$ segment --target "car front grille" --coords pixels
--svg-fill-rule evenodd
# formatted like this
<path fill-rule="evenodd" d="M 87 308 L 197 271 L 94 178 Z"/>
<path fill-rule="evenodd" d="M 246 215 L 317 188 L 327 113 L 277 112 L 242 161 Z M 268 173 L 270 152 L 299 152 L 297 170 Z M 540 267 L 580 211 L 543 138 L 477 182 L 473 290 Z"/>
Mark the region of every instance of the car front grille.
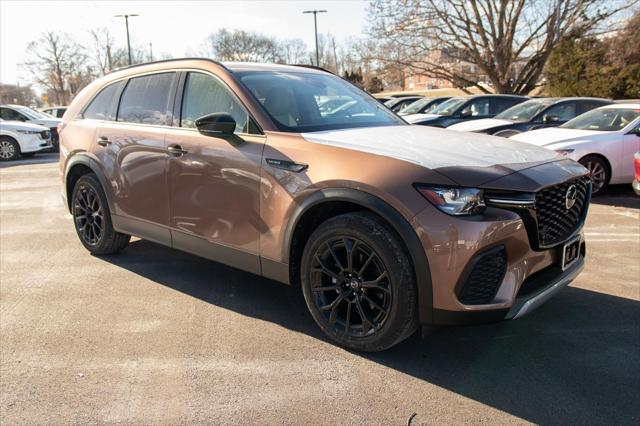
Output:
<path fill-rule="evenodd" d="M 500 191 L 486 191 L 485 196 L 485 204 L 517 212 L 523 220 L 532 248 L 537 249 L 545 249 L 559 244 L 570 238 L 580 229 L 585 219 L 591 194 L 591 181 L 588 176 L 582 177 L 544 188 L 535 193 L 519 193 Z M 573 205 L 568 204 L 567 200 L 569 193 L 573 193 L 574 197 L 570 197 Z"/>
<path fill-rule="evenodd" d="M 546 188 L 536 193 L 535 200 L 538 239 L 541 246 L 549 246 L 562 242 L 571 236 L 577 229 L 581 225 L 588 202 L 590 179 L 585 177 Z M 576 195 L 572 205 L 568 209 L 567 198 L 572 191 Z"/>
<path fill-rule="evenodd" d="M 490 303 L 494 298 L 505 275 L 507 263 L 506 258 L 506 252 L 503 245 L 480 254 L 473 258 L 469 265 L 463 274 L 457 288 L 458 301 L 466 305 L 476 305 Z"/>

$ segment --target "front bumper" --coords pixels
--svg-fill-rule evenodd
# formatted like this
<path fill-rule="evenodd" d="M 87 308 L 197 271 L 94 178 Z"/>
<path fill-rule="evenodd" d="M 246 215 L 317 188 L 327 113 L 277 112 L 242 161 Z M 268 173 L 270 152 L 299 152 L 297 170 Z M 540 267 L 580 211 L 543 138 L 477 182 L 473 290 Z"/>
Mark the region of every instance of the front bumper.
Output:
<path fill-rule="evenodd" d="M 22 153 L 32 153 L 42 151 L 51 148 L 52 145 L 49 139 L 42 139 L 39 134 L 30 134 L 20 139 L 20 148 Z"/>
<path fill-rule="evenodd" d="M 563 272 L 559 266 L 562 261 L 562 244 L 548 249 L 533 249 L 523 222 L 519 215 L 511 211 L 489 207 L 482 218 L 474 220 L 446 216 L 431 206 L 413 219 L 412 224 L 418 235 L 426 252 L 430 270 L 433 299 L 431 324 L 439 325 L 485 323 L 520 317 L 538 307 L 573 280 L 583 268 L 586 250 L 583 237 L 580 246 L 580 258 Z M 481 304 L 466 304 L 461 302 L 460 283 L 464 280 L 470 266 L 477 257 L 484 253 L 491 253 L 494 248 L 502 248 L 506 256 L 505 272 L 495 293 L 490 300 Z"/>

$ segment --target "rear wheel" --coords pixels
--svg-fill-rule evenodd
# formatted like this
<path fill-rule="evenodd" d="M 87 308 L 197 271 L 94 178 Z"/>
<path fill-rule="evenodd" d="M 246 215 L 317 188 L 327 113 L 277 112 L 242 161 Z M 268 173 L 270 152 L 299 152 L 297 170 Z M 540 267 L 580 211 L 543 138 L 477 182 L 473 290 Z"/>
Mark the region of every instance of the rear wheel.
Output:
<path fill-rule="evenodd" d="M 592 196 L 601 195 L 608 185 L 610 180 L 610 174 L 609 167 L 603 159 L 599 157 L 590 155 L 578 160 L 582 165 L 589 170 L 592 181 Z"/>
<path fill-rule="evenodd" d="M 303 255 L 301 269 L 301 281 L 306 304 L 318 326 L 335 342 L 348 348 L 365 351 L 379 351 L 391 347 L 412 334 L 417 328 L 417 306 L 416 285 L 411 263 L 397 236 L 377 216 L 366 213 L 351 213 L 331 218 L 317 228 L 308 240 Z"/>
<path fill-rule="evenodd" d="M 95 175 L 88 174 L 80 177 L 74 188 L 72 198 L 72 210 L 76 231 L 82 243 L 92 254 L 99 255 L 113 254 L 123 249 L 129 242 L 131 236 L 115 231 L 112 225 L 107 199 L 103 189 Z"/>
<path fill-rule="evenodd" d="M 4 136 L 6 137 L 0 137 L 0 161 L 12 161 L 17 159 L 20 155 L 20 149 L 19 145 L 16 140 L 10 137 Z"/>

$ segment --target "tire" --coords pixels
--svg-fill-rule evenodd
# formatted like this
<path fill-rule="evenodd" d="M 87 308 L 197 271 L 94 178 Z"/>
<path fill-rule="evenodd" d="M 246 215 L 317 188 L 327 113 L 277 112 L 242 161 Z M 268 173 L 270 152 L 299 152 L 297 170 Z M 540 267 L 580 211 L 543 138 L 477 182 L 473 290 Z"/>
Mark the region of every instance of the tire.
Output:
<path fill-rule="evenodd" d="M 346 348 L 361 351 L 374 352 L 386 349 L 409 337 L 418 327 L 418 315 L 416 283 L 411 262 L 397 235 L 376 215 L 362 212 L 339 215 L 324 222 L 313 232 L 306 244 L 302 258 L 301 271 L 301 284 L 306 304 L 313 318 L 323 332 L 337 344 Z M 348 261 L 350 251 L 352 261 Z"/>
<path fill-rule="evenodd" d="M 0 137 L 0 161 L 13 161 L 19 158 L 21 153 L 19 144 L 16 140 L 11 137 L 5 136 Z"/>
<path fill-rule="evenodd" d="M 579 163 L 590 171 L 592 182 L 592 196 L 597 196 L 602 194 L 610 182 L 611 174 L 608 164 L 600 157 L 592 155 L 588 155 L 579 160 Z"/>
<path fill-rule="evenodd" d="M 130 235 L 123 234 L 114 230 L 111 219 L 107 200 L 104 190 L 93 173 L 81 176 L 75 185 L 72 195 L 72 214 L 76 231 L 80 240 L 87 250 L 96 255 L 107 255 L 116 253 L 126 247 L 130 240 Z"/>
<path fill-rule="evenodd" d="M 522 133 L 516 130 L 501 130 L 503 131 L 499 131 L 493 134 L 495 136 L 506 138 L 508 138 L 517 134 Z"/>

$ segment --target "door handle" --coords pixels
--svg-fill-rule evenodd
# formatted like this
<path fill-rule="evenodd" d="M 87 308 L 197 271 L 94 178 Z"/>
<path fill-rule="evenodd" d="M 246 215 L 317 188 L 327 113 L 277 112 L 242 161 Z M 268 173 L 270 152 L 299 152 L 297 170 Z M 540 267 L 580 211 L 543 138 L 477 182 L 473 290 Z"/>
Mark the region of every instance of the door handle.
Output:
<path fill-rule="evenodd" d="M 169 146 L 168 145 L 167 151 L 168 149 L 169 154 L 178 157 L 188 153 L 188 151 L 184 150 L 180 145 L 174 144 Z"/>
<path fill-rule="evenodd" d="M 97 144 L 101 146 L 105 147 L 110 144 L 111 144 L 111 142 L 107 137 L 103 136 L 102 136 L 97 139 Z"/>

